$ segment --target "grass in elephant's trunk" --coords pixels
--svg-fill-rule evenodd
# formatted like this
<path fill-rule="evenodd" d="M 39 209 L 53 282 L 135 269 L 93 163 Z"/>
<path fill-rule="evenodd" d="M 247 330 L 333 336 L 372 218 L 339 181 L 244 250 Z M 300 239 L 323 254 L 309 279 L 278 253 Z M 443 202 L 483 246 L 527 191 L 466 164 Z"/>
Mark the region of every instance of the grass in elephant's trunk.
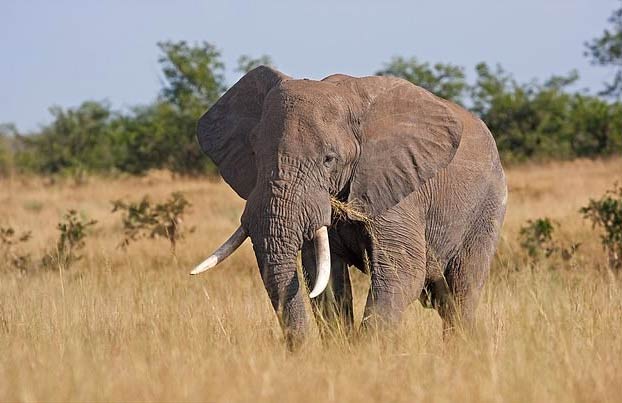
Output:
<path fill-rule="evenodd" d="M 288 353 L 282 341 L 282 334 L 259 276 L 250 242 L 212 271 L 201 277 L 187 276 L 188 271 L 237 227 L 244 204 L 225 184 L 187 178 L 170 178 L 165 175 L 113 180 L 89 177 L 87 185 L 59 184 L 45 186 L 39 178 L 25 178 L 0 181 L 0 224 L 10 223 L 16 230 L 36 230 L 24 249 L 37 262 L 45 249 L 57 239 L 55 224 L 65 209 L 74 207 L 100 223 L 86 239 L 85 255 L 69 272 L 43 271 L 22 274 L 12 271 L 0 260 L 0 401 L 107 401 L 111 400 L 212 401 L 456 401 L 544 401 L 549 402 L 618 401 L 622 374 L 622 280 L 602 269 L 607 263 L 596 232 L 576 212 L 591 197 L 599 197 L 615 180 L 622 181 L 622 158 L 603 161 L 584 161 L 517 167 L 508 170 L 510 197 L 502 241 L 478 311 L 478 331 L 475 340 L 443 343 L 439 315 L 414 303 L 394 334 L 352 342 L 334 338 L 322 343 L 315 339 L 299 353 Z M 195 206 L 185 221 L 198 228 L 178 245 L 177 262 L 170 255 L 165 241 L 142 240 L 123 251 L 116 248 L 123 235 L 118 218 L 110 214 L 110 201 L 131 194 L 149 194 L 155 199 L 165 199 L 174 190 L 182 191 Z M 545 216 L 559 223 L 559 238 L 583 243 L 574 262 L 564 265 L 546 261 L 529 265 L 517 237 L 526 220 Z M 352 269 L 356 319 L 360 321 L 368 284 L 367 277 Z"/>

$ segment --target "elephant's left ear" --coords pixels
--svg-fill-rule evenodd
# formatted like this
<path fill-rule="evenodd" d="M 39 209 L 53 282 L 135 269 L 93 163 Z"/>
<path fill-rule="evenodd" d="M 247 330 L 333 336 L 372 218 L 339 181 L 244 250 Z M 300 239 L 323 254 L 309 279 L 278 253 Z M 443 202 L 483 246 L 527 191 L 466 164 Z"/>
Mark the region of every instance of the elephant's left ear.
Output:
<path fill-rule="evenodd" d="M 376 216 L 391 208 L 417 189 L 451 162 L 460 144 L 462 132 L 462 123 L 445 101 L 427 91 L 404 80 L 387 77 L 367 77 L 359 79 L 354 79 L 351 85 L 362 101 L 363 106 L 359 120 L 358 132 L 361 144 L 361 153 L 351 183 L 349 200 L 369 215 Z"/>

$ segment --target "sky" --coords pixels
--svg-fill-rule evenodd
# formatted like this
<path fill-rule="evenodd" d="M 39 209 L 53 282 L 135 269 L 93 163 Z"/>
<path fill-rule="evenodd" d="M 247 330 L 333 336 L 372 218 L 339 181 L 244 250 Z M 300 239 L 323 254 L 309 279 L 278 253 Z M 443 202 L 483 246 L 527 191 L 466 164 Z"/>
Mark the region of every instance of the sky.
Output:
<path fill-rule="evenodd" d="M 161 87 L 157 42 L 165 40 L 207 41 L 217 46 L 227 67 L 226 81 L 232 85 L 240 76 L 235 70 L 239 55 L 270 55 L 280 70 L 293 77 L 318 79 L 336 72 L 358 76 L 373 74 L 394 56 L 415 57 L 422 61 L 451 63 L 464 66 L 470 80 L 474 78 L 474 66 L 481 61 L 500 64 L 521 82 L 536 78 L 541 80 L 577 69 L 581 76 L 576 88 L 597 92 L 613 74 L 609 69 L 591 65 L 583 54 L 585 42 L 601 34 L 610 14 L 620 3 L 616 0 L 415 0 L 411 1 L 371 0 L 266 0 L 262 1 L 132 0 L 0 0 L 0 123 L 12 122 L 23 132 L 36 130 L 51 120 L 49 106 L 75 107 L 85 100 L 108 101 L 117 111 L 153 101 Z"/>

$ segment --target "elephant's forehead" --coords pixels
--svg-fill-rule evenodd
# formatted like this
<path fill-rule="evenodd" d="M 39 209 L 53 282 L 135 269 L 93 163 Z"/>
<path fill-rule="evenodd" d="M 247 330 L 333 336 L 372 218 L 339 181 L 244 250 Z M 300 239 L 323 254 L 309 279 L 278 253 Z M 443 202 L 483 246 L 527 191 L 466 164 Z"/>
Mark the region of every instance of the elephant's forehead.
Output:
<path fill-rule="evenodd" d="M 292 80 L 284 83 L 269 94 L 263 116 L 264 123 L 280 133 L 272 133 L 287 144 L 299 144 L 318 145 L 329 140 L 331 134 L 345 125 L 347 120 L 348 104 L 346 99 L 334 85 L 310 80 Z"/>
<path fill-rule="evenodd" d="M 347 102 L 342 90 L 335 85 L 318 81 L 310 80 L 291 80 L 281 83 L 271 95 L 275 95 L 267 101 L 278 104 L 287 117 L 303 114 L 311 118 L 315 118 L 319 120 L 340 117 L 343 113 L 347 111 Z"/>

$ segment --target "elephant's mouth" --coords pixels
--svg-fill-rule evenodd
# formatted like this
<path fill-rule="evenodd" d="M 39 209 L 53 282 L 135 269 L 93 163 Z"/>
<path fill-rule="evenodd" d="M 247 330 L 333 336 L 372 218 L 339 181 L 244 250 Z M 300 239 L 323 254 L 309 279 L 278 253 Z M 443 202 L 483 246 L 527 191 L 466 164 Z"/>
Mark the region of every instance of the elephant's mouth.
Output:
<path fill-rule="evenodd" d="M 322 226 L 314 232 L 313 240 L 314 242 L 315 256 L 317 264 L 317 275 L 314 287 L 310 294 L 310 298 L 314 298 L 320 295 L 327 287 L 330 277 L 331 262 L 329 241 L 327 227 Z M 193 269 L 190 273 L 192 275 L 200 274 L 214 267 L 223 261 L 239 248 L 248 237 L 247 233 L 241 225 L 215 252 Z"/>

